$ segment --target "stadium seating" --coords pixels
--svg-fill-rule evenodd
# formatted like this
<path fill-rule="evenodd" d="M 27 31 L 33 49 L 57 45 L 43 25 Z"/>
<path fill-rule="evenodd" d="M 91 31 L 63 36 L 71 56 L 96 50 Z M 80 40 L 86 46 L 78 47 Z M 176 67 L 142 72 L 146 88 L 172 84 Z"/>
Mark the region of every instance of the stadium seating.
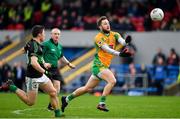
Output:
<path fill-rule="evenodd" d="M 167 75 L 168 73 L 166 80 L 165 81 L 165 85 L 170 85 L 176 82 L 179 72 L 179 67 L 178 66 L 174 66 L 170 65 L 171 66 L 167 66 Z"/>
<path fill-rule="evenodd" d="M 44 11 L 40 6 L 42 6 L 44 1 L 37 1 L 39 0 L 32 1 L 28 1 L 16 2 L 12 4 L 14 2 L 8 2 L 11 0 L 7 0 L 6 2 L 2 1 L 0 4 L 1 14 L 2 16 L 0 21 L 4 24 L 0 24 L 0 29 L 17 29 L 21 30 L 26 29 L 30 29 L 33 24 L 45 24 L 47 28 L 58 27 L 64 30 L 92 30 L 96 29 L 96 21 L 98 16 L 105 15 L 109 17 L 112 16 L 109 20 L 117 25 L 114 25 L 116 30 L 122 30 L 135 31 L 134 30 L 141 32 L 146 30 L 146 27 L 151 28 L 147 30 L 158 30 L 160 29 L 165 30 L 170 30 L 170 25 L 173 18 L 178 18 L 180 13 L 177 2 L 163 1 L 162 4 L 168 4 L 170 3 L 172 7 L 170 9 L 164 8 L 165 13 L 165 17 L 162 25 L 162 22 L 155 22 L 151 23 L 151 20 L 144 20 L 149 18 L 149 12 L 159 4 L 159 1 L 154 1 L 152 5 L 152 1 L 142 0 L 141 1 L 137 0 L 132 2 L 123 1 L 119 0 L 115 1 L 114 0 L 102 1 L 85 1 L 81 0 L 71 1 L 65 1 L 61 3 L 53 1 L 50 1 L 48 4 L 52 5 L 48 9 Z M 26 14 L 26 9 L 33 10 L 31 14 Z M 49 18 L 54 21 L 53 24 L 49 24 Z M 124 17 L 126 20 L 122 22 L 121 21 Z M 137 9 L 132 9 L 135 5 Z M 28 15 L 28 19 L 24 18 Z M 8 9 L 9 5 L 11 9 Z M 63 14 L 65 10 L 66 14 Z M 145 24 L 144 22 L 149 22 Z M 133 27 L 130 25 L 132 23 Z"/>

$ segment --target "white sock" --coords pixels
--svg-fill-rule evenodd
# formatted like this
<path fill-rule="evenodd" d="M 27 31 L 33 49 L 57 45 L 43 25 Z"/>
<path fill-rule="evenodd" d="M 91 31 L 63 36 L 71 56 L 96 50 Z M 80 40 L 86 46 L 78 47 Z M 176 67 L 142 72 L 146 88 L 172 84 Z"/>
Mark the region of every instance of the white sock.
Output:
<path fill-rule="evenodd" d="M 67 104 L 69 102 L 68 95 L 65 100 L 66 100 Z"/>
<path fill-rule="evenodd" d="M 102 104 L 105 104 L 105 102 L 99 102 L 100 106 Z"/>

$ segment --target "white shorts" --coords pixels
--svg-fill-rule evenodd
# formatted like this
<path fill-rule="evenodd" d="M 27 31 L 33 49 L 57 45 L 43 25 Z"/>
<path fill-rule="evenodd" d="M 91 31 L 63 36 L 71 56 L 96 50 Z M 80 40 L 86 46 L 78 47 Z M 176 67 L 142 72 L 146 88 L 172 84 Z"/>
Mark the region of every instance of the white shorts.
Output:
<path fill-rule="evenodd" d="M 43 76 L 39 78 L 34 78 L 26 77 L 26 84 L 27 92 L 30 91 L 36 91 L 37 93 L 40 84 L 45 84 L 50 80 L 44 73 Z"/>

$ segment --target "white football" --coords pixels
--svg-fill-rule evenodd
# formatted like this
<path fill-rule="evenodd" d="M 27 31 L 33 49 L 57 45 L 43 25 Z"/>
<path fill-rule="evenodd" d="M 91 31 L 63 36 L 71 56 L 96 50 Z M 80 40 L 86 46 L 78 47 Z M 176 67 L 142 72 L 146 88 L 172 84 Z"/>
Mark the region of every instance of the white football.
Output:
<path fill-rule="evenodd" d="M 155 8 L 151 11 L 150 16 L 153 21 L 161 21 L 164 17 L 164 11 L 163 13 L 162 9 L 158 8 Z"/>

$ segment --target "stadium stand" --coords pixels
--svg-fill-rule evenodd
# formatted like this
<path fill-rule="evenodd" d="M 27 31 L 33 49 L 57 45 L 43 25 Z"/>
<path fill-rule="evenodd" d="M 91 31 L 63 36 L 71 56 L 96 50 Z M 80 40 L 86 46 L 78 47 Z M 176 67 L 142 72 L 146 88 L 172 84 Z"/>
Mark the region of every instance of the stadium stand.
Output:
<path fill-rule="evenodd" d="M 0 40 L 0 50 L 4 48 L 12 43 L 12 41 L 9 35 L 7 35 L 4 40 Z"/>
<path fill-rule="evenodd" d="M 140 31 L 138 32 L 153 30 L 171 30 L 175 31 L 180 30 L 180 16 L 179 18 L 180 10 L 180 2 L 177 0 L 167 1 L 169 0 L 156 0 L 152 1 L 146 0 L 141 1 L 137 0 L 132 0 L 128 1 L 124 0 L 77 0 L 73 1 L 69 0 L 60 0 L 59 2 L 56 0 L 44 0 L 46 1 L 36 0 L 28 1 L 26 0 L 22 1 L 18 0 L 14 3 L 9 0 L 5 1 L 0 1 L 0 29 L 19 30 L 30 29 L 33 24 L 43 24 L 49 29 L 53 27 L 58 27 L 64 30 L 92 30 L 96 29 L 96 19 L 101 15 L 105 15 L 109 17 L 113 27 L 118 30 L 127 31 Z M 161 22 L 154 22 L 150 20 L 149 15 L 150 11 L 155 7 L 159 7 L 163 9 L 165 13 L 165 19 Z"/>

